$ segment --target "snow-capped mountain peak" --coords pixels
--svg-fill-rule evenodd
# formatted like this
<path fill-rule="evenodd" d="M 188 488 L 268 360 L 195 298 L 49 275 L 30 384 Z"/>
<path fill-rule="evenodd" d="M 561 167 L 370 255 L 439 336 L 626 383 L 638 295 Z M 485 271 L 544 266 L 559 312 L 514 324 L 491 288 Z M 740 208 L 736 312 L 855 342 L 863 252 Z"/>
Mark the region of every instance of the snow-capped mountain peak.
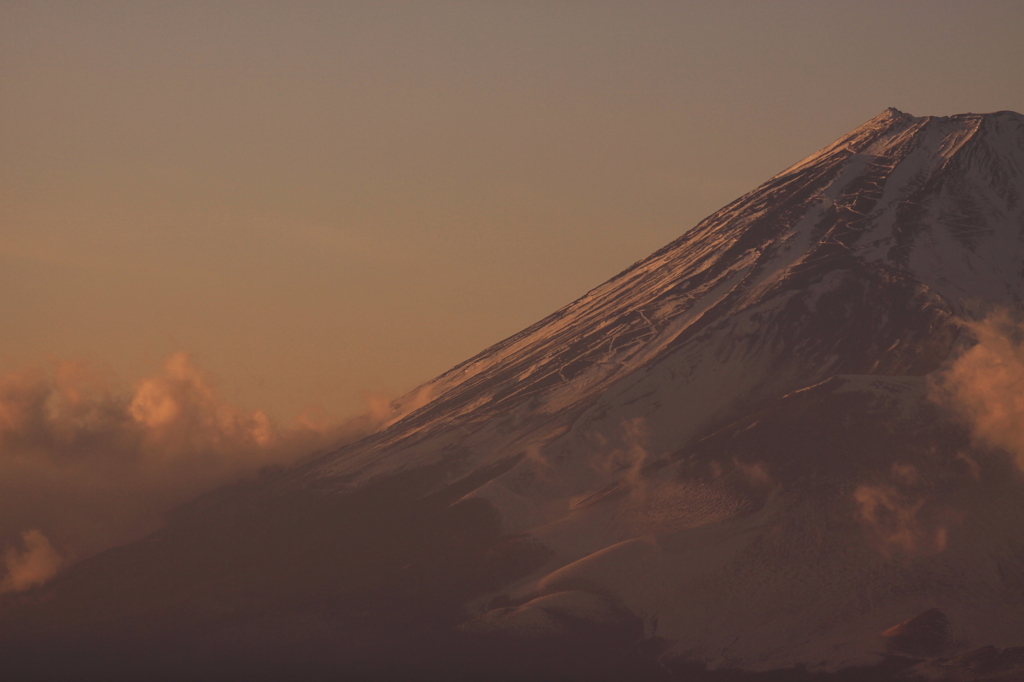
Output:
<path fill-rule="evenodd" d="M 1024 116 L 1010 112 L 917 118 L 890 108 L 824 149 L 779 174 L 702 221 L 679 238 L 538 323 L 467 360 L 399 401 L 424 405 L 367 441 L 328 455 L 308 469 L 308 474 L 354 484 L 373 476 L 442 461 L 453 451 L 465 453 L 468 468 L 494 462 L 542 445 L 582 420 L 597 405 L 610 405 L 646 391 L 664 405 L 673 402 L 665 393 L 703 395 L 686 420 L 674 418 L 668 439 L 675 443 L 730 408 L 737 396 L 769 395 L 815 382 L 835 373 L 924 374 L 946 357 L 955 332 L 949 320 L 971 312 L 979 303 L 1006 304 L 1024 297 L 1024 203 L 1021 199 L 1024 158 Z M 644 414 L 653 429 L 658 417 L 637 408 L 623 414 Z M 488 443 L 479 455 L 477 441 Z"/>

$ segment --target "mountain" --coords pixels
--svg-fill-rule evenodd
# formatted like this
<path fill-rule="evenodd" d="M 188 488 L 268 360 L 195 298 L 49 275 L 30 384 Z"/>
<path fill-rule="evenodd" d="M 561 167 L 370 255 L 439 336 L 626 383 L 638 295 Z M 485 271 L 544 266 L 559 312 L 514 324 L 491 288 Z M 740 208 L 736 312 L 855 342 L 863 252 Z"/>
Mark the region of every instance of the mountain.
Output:
<path fill-rule="evenodd" d="M 1015 113 L 916 118 L 891 109 L 710 216 L 680 238 L 554 314 L 415 390 L 405 401 L 431 400 L 425 406 L 370 440 L 319 460 L 306 473 L 355 485 L 373 476 L 458 458 L 457 451 L 469 451 L 469 469 L 588 428 L 644 415 L 660 449 L 673 449 L 736 402 L 751 403 L 840 374 L 924 375 L 948 356 L 957 328 L 951 317 L 966 313 L 973 302 L 1004 305 L 1022 299 L 1021 117 Z"/>
<path fill-rule="evenodd" d="M 75 651 L 75 663 L 50 662 L 49 677 L 138 676 L 160 666 L 171 677 L 231 677 L 435 675 L 442 679 L 600 679 L 729 679 L 730 671 L 789 671 L 794 680 L 810 671 L 863 671 L 864 680 L 915 673 L 968 680 L 983 658 L 989 677 L 1024 671 L 1024 581 L 1024 478 L 1010 456 L 973 438 L 970 427 L 933 397 L 943 372 L 973 341 L 965 326 L 996 308 L 1018 308 L 1024 295 L 1024 116 L 1011 112 L 918 118 L 890 109 L 718 211 L 668 245 L 535 325 L 468 360 L 395 402 L 397 420 L 364 440 L 194 502 L 156 535 L 83 562 L 41 589 L 8 601 L 0 615 L 0 640 L 32 670 L 31 652 Z M 988 645 L 991 656 L 964 656 Z"/>

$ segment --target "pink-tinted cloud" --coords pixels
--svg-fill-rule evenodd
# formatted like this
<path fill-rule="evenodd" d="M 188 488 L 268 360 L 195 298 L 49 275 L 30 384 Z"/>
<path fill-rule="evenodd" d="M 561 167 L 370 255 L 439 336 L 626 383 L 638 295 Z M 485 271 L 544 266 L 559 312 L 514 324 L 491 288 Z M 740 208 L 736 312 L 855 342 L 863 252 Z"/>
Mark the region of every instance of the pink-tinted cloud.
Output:
<path fill-rule="evenodd" d="M 733 457 L 733 463 L 748 484 L 758 488 L 767 488 L 772 486 L 774 482 L 765 464 L 761 462 L 756 462 L 744 463 Z"/>
<path fill-rule="evenodd" d="M 858 516 L 872 541 L 886 554 L 896 554 L 904 556 L 931 555 L 942 552 L 946 546 L 949 526 L 958 522 L 957 516 L 951 509 L 936 506 L 922 488 L 917 468 L 910 464 L 894 463 L 887 480 L 878 483 L 861 485 L 853 492 L 853 497 L 858 506 Z"/>
<path fill-rule="evenodd" d="M 13 545 L 6 550 L 4 558 L 6 573 L 0 583 L 0 592 L 20 592 L 37 585 L 43 584 L 55 574 L 62 563 L 62 559 L 45 536 L 37 529 L 32 529 L 22 533 L 23 550 Z"/>
<path fill-rule="evenodd" d="M 642 416 L 622 421 L 616 433 L 617 442 L 613 443 L 599 433 L 592 434 L 591 440 L 597 445 L 598 456 L 591 462 L 595 469 L 607 474 L 617 474 L 625 471 L 625 479 L 632 483 L 639 482 L 641 469 L 648 459 L 648 434 L 646 421 Z"/>
<path fill-rule="evenodd" d="M 1020 468 L 1024 470 L 1024 341 L 1024 324 L 1012 320 L 1007 312 L 1000 311 L 981 321 L 964 323 L 978 342 L 958 356 L 945 371 L 938 374 L 931 384 L 931 395 L 933 399 L 953 409 L 970 424 L 974 437 L 981 442 L 1003 449 L 1011 454 Z"/>

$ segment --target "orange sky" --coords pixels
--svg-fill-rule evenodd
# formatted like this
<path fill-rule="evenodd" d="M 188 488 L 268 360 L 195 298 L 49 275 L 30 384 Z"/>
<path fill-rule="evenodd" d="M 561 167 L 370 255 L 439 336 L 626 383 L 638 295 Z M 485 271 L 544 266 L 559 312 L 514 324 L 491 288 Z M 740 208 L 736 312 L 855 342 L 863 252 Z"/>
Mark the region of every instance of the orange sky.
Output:
<path fill-rule="evenodd" d="M 155 374 L 170 355 L 183 350 L 214 377 L 225 400 L 287 419 L 315 407 L 337 417 L 358 410 L 360 390 L 400 393 L 540 318 L 677 236 L 713 210 L 891 105 L 917 115 L 1024 108 L 1024 11 L 1019 2 L 696 3 L 510 2 L 260 2 L 4 3 L 0 3 L 0 315 L 4 321 L 0 375 L 53 359 L 83 361 L 132 383 Z"/>

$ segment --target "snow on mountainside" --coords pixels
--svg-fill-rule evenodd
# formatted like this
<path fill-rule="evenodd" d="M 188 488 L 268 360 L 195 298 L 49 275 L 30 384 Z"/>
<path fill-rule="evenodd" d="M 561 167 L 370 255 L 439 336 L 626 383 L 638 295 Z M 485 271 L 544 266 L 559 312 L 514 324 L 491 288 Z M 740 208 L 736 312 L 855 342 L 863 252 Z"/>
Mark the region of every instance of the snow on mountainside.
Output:
<path fill-rule="evenodd" d="M 1024 118 L 1014 113 L 917 118 L 890 109 L 712 215 L 683 236 L 556 313 L 461 364 L 398 401 L 400 406 L 427 403 L 372 439 L 320 459 L 307 473 L 351 483 L 445 459 L 459 470 L 539 448 L 576 424 L 583 409 L 616 410 L 620 419 L 641 414 L 660 422 L 651 437 L 676 444 L 738 400 L 774 395 L 840 373 L 924 374 L 946 356 L 956 333 L 949 320 L 979 305 L 1016 302 L 1024 295 Z M 649 404 L 666 405 L 679 396 L 686 412 L 660 420 L 647 409 L 622 409 L 643 394 Z"/>
<path fill-rule="evenodd" d="M 291 485 L 347 490 L 396 473 L 420 475 L 435 489 L 476 472 L 488 471 L 468 497 L 491 503 L 508 531 L 527 532 L 554 552 L 550 562 L 511 591 L 515 606 L 486 610 L 468 627 L 491 631 L 558 631 L 545 595 L 565 591 L 604 595 L 615 603 L 595 605 L 578 596 L 562 600 L 578 609 L 626 608 L 641 617 L 660 614 L 660 634 L 675 644 L 675 652 L 716 664 L 767 668 L 800 663 L 832 667 L 873 662 L 884 648 L 876 633 L 940 602 L 962 643 L 1024 644 L 1024 497 L 992 483 L 964 484 L 964 465 L 939 428 L 925 427 L 919 415 L 930 410 L 922 378 L 949 357 L 960 331 L 957 319 L 1024 299 L 1024 116 L 1010 112 L 919 118 L 890 109 L 713 214 L 683 236 L 547 318 L 457 366 L 397 402 L 399 411 L 421 406 L 378 434 L 320 458 L 291 475 Z M 692 439 L 732 423 L 730 441 Z M 850 431 L 850 410 L 861 410 L 867 436 Z M 737 437 L 765 434 L 734 453 Z M 903 429 L 917 433 L 917 441 L 893 434 Z M 943 507 L 937 491 L 959 501 Z M 790 432 L 764 426 L 788 422 Z"/>

